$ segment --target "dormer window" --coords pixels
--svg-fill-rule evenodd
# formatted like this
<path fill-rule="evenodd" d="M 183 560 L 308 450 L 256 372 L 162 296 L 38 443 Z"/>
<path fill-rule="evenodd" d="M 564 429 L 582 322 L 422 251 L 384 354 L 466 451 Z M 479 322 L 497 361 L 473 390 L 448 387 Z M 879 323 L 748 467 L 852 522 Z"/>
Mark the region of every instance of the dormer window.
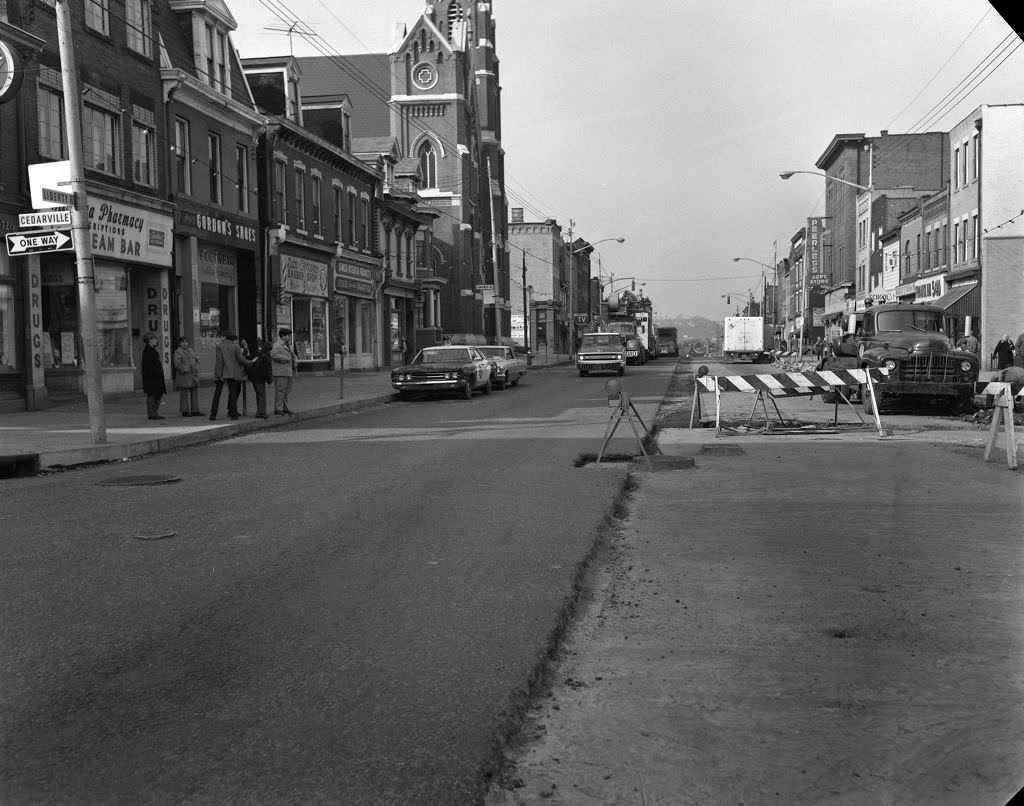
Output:
<path fill-rule="evenodd" d="M 229 38 L 230 32 L 237 29 L 237 23 L 223 2 L 212 0 L 169 0 L 171 9 L 177 13 L 189 16 L 191 25 L 193 64 L 199 79 L 208 86 L 225 95 L 231 95 L 231 60 L 233 53 Z"/>
<path fill-rule="evenodd" d="M 228 47 L 226 34 L 211 24 L 206 24 L 206 80 L 208 85 L 221 92 L 226 92 L 228 87 L 227 78 L 227 61 Z"/>

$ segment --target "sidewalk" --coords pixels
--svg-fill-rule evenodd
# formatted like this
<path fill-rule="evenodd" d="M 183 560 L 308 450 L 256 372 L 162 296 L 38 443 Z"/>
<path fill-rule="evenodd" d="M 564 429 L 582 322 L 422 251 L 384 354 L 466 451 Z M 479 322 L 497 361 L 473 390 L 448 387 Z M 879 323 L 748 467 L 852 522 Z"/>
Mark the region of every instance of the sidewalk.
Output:
<path fill-rule="evenodd" d="M 32 475 L 41 470 L 58 469 L 84 464 L 117 461 L 221 439 L 241 434 L 389 402 L 396 398 L 388 370 L 367 372 L 345 372 L 341 379 L 337 373 L 310 375 L 300 374 L 295 380 L 288 402 L 293 414 L 255 420 L 255 398 L 250 383 L 245 383 L 246 407 L 239 398 L 240 419 L 233 421 L 226 416 L 226 388 L 222 394 L 218 419 L 211 422 L 208 418 L 214 386 L 210 380 L 200 386 L 200 407 L 206 417 L 181 417 L 178 408 L 178 392 L 172 390 L 165 396 L 161 410 L 166 420 L 147 420 L 144 394 L 140 391 L 130 394 L 106 396 L 104 400 L 105 444 L 91 441 L 89 411 L 85 399 L 32 412 L 0 414 L 0 479 L 20 475 Z M 535 357 L 531 371 L 567 362 L 570 356 L 552 354 Z M 273 386 L 268 388 L 268 411 L 273 409 Z"/>

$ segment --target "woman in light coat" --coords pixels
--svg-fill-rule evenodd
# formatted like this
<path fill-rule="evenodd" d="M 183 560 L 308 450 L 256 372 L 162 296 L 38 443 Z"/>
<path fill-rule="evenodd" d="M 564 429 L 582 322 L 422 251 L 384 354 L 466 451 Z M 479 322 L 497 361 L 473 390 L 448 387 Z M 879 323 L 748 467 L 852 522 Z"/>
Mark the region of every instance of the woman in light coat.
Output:
<path fill-rule="evenodd" d="M 173 364 L 175 371 L 174 386 L 179 392 L 179 404 L 181 416 L 200 416 L 198 395 L 199 391 L 199 360 L 189 341 L 186 337 L 179 337 L 173 356 Z"/>

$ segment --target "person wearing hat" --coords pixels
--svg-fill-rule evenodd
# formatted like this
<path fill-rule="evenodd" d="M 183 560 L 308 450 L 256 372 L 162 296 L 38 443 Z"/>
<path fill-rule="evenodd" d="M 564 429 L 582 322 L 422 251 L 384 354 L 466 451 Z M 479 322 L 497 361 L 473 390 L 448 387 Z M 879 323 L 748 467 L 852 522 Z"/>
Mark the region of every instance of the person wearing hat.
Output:
<path fill-rule="evenodd" d="M 147 417 L 152 420 L 166 419 L 159 412 L 163 396 L 166 394 L 166 387 L 163 363 L 156 347 L 158 343 L 158 337 L 153 332 L 146 332 L 142 338 L 144 345 L 141 358 L 141 370 L 143 390 L 146 396 Z"/>
<path fill-rule="evenodd" d="M 291 414 L 287 404 L 295 373 L 297 369 L 297 358 L 291 346 L 292 332 L 288 327 L 281 327 L 278 332 L 279 337 L 272 347 L 270 355 L 272 362 L 272 373 L 275 389 L 275 400 L 274 415 Z"/>

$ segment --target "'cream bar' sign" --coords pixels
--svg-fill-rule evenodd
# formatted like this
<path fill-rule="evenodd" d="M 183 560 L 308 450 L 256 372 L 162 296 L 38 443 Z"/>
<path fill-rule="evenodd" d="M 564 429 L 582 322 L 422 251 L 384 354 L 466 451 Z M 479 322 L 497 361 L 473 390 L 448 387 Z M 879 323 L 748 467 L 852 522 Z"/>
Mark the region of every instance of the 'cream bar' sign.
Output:
<path fill-rule="evenodd" d="M 91 249 L 94 257 L 104 257 L 133 262 L 167 266 L 172 265 L 173 218 L 169 215 L 146 209 L 90 197 L 88 210 L 91 233 Z"/>

